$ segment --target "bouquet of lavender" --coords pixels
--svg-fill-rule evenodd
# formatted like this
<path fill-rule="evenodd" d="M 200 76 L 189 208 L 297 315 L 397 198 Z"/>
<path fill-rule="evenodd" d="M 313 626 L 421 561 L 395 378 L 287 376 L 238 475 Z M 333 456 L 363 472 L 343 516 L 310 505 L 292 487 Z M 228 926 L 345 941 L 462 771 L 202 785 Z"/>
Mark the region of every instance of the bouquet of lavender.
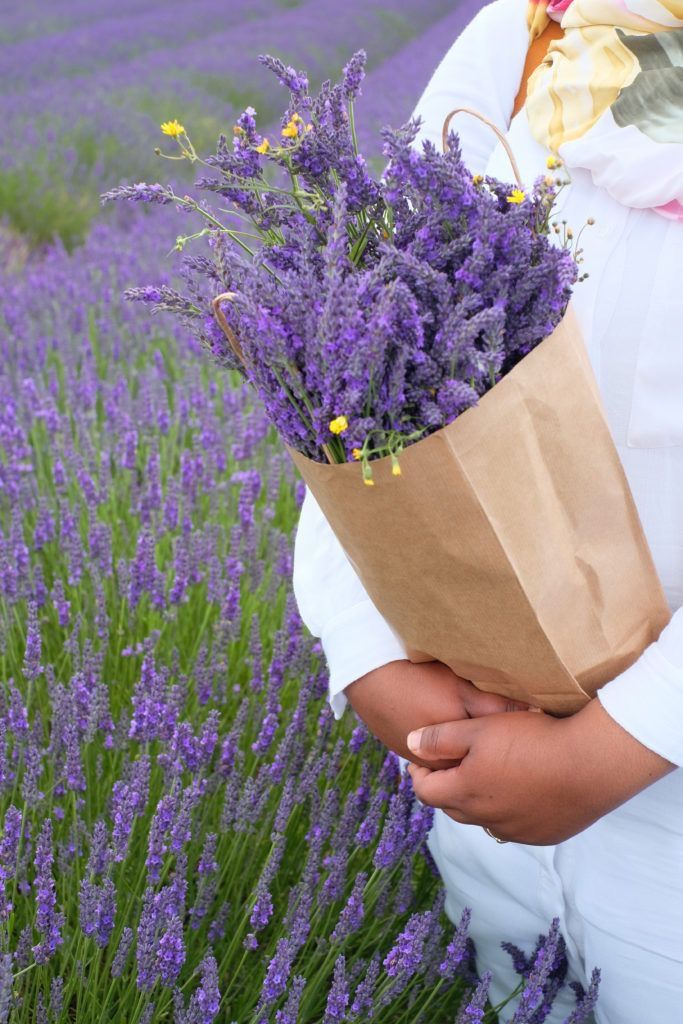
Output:
<path fill-rule="evenodd" d="M 362 81 L 365 55 L 360 51 L 346 64 L 342 81 L 310 96 L 306 77 L 271 57 L 260 58 L 290 91 L 277 139 L 259 134 L 251 107 L 236 122 L 232 148 L 222 135 L 214 155 L 201 162 L 184 127 L 173 120 L 161 128 L 179 142 L 179 159 L 203 163 L 211 172 L 195 183 L 231 205 L 218 209 L 161 185 L 121 187 L 105 195 L 172 205 L 202 216 L 210 253 L 184 257 L 188 295 L 165 288 L 132 289 L 129 296 L 179 313 L 217 360 L 246 374 L 371 597 L 413 658 L 439 660 L 479 686 L 560 714 L 575 711 L 603 684 L 636 659 L 668 619 L 667 607 L 604 414 L 581 335 L 568 304 L 582 254 L 570 230 L 551 220 L 562 180 L 546 173 L 558 165 L 554 156 L 529 190 L 468 172 L 455 133 L 446 136 L 443 153 L 427 141 L 417 148 L 418 120 L 383 133 L 387 165 L 380 180 L 374 179 L 356 146 L 353 103 Z"/>
<path fill-rule="evenodd" d="M 184 127 L 174 120 L 161 128 L 179 142 L 180 158 L 204 164 L 211 172 L 195 184 L 232 204 L 232 224 L 219 211 L 165 186 L 140 184 L 112 190 L 103 197 L 175 204 L 200 215 L 207 222 L 198 235 L 209 234 L 210 254 L 184 258 L 190 293 L 185 297 L 167 288 L 131 289 L 129 296 L 181 314 L 217 360 L 246 374 L 287 445 L 317 461 L 362 461 L 365 483 L 373 483 L 371 460 L 389 455 L 395 475 L 400 472 L 397 456 L 405 446 L 443 427 L 472 405 L 560 323 L 578 273 L 570 233 L 565 230 L 560 247 L 550 242 L 551 212 L 561 179 L 541 174 L 530 194 L 489 177 L 472 176 L 464 165 L 456 134 L 450 134 L 448 152 L 440 153 L 427 141 L 417 151 L 418 118 L 397 130 L 383 130 L 388 164 L 380 181 L 373 179 L 355 141 L 354 104 L 364 73 L 365 53 L 359 50 L 346 65 L 341 83 L 325 82 L 317 96 L 310 96 L 306 76 L 268 56 L 260 58 L 290 92 L 277 140 L 258 134 L 253 108 L 247 108 L 233 128 L 232 148 L 221 135 L 215 154 L 201 161 Z M 204 282 L 223 300 L 214 304 L 223 329 L 213 320 Z M 184 248 L 188 238 L 179 238 L 175 247 Z"/>

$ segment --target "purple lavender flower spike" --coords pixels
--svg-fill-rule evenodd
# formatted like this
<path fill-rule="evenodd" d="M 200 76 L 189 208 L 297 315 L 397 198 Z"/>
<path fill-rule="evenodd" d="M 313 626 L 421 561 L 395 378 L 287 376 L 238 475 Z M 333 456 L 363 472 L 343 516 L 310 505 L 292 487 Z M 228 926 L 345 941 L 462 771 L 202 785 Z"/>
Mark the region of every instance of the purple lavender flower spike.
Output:
<path fill-rule="evenodd" d="M 526 982 L 515 1013 L 511 1020 L 511 1024 L 528 1024 L 533 1019 L 535 1024 L 536 1020 L 543 1021 L 550 1011 L 553 997 L 567 970 L 564 940 L 559 929 L 559 918 L 554 918 L 547 936 L 541 936 L 531 962 L 526 973 Z"/>
<path fill-rule="evenodd" d="M 297 1024 L 299 1017 L 299 1007 L 306 981 L 305 977 L 301 975 L 295 975 L 292 979 L 286 1003 L 284 1007 L 276 1011 L 275 1024 Z"/>
<path fill-rule="evenodd" d="M 588 990 L 584 991 L 578 982 L 570 982 L 570 986 L 574 989 L 577 999 L 577 1005 L 562 1024 L 588 1024 L 588 1021 L 593 1019 L 592 1015 L 597 1002 L 601 975 L 600 968 L 594 968 L 592 972 Z"/>
<path fill-rule="evenodd" d="M 365 75 L 365 67 L 367 60 L 367 55 L 364 50 L 360 50 L 355 53 L 344 67 L 343 72 L 343 83 L 342 85 L 344 96 L 347 100 L 354 100 L 360 93 L 360 85 Z"/>
<path fill-rule="evenodd" d="M 455 1024 L 476 1024 L 484 1020 L 485 1007 L 492 978 L 491 972 L 484 972 L 479 983 L 466 1001 L 464 997 L 456 1019 Z"/>
<path fill-rule="evenodd" d="M 0 1024 L 4 1024 L 8 1021 L 12 1003 L 13 994 L 12 990 L 13 986 L 13 978 L 12 955 L 9 953 L 4 953 L 0 955 Z"/>
<path fill-rule="evenodd" d="M 7 885 L 11 879 L 16 877 L 22 826 L 22 814 L 15 806 L 11 805 L 5 815 L 3 834 L 0 843 L 0 919 L 7 919 L 14 908 L 7 891 Z"/>
<path fill-rule="evenodd" d="M 123 930 L 111 968 L 111 975 L 116 978 L 121 976 L 125 968 L 129 953 L 133 943 L 134 933 L 132 928 L 126 926 Z"/>
<path fill-rule="evenodd" d="M 63 994 L 64 980 L 62 975 L 58 975 L 52 979 L 50 987 L 50 1008 L 51 1016 L 53 1020 L 59 1017 L 62 1013 L 63 1001 Z"/>
<path fill-rule="evenodd" d="M 37 842 L 34 862 L 36 870 L 35 882 L 36 900 L 36 927 L 42 936 L 40 942 L 32 947 L 36 962 L 40 964 L 45 963 L 53 956 L 57 948 L 63 941 L 61 930 L 64 925 L 64 914 L 57 910 L 57 903 L 54 878 L 52 872 L 54 857 L 52 846 L 52 822 L 50 818 L 45 818 Z"/>
<path fill-rule="evenodd" d="M 365 1020 L 372 1017 L 372 1012 L 374 992 L 380 972 L 380 954 L 376 952 L 367 964 L 365 972 L 356 989 L 349 1011 L 352 1020 Z"/>
<path fill-rule="evenodd" d="M 305 73 L 296 71 L 290 66 L 285 66 L 280 59 L 267 55 L 259 55 L 258 60 L 275 74 L 281 85 L 289 89 L 292 96 L 292 101 L 303 107 L 308 106 L 310 102 L 308 95 L 308 79 Z"/>
<path fill-rule="evenodd" d="M 418 970 L 422 961 L 422 951 L 431 926 L 431 916 L 430 912 L 412 914 L 406 925 L 397 938 L 395 944 L 383 960 L 383 964 L 388 975 L 393 976 L 404 974 L 410 976 Z"/>
<path fill-rule="evenodd" d="M 158 184 L 150 185 L 142 181 L 133 185 L 116 187 L 104 192 L 101 196 L 102 204 L 122 199 L 126 199 L 130 201 L 165 205 L 174 201 L 173 196 L 162 186 Z"/>
<path fill-rule="evenodd" d="M 340 942 L 356 931 L 361 927 L 365 914 L 365 908 L 363 898 L 365 886 L 368 878 L 367 872 L 361 871 L 357 875 L 350 895 L 346 904 L 341 911 L 335 927 L 330 936 L 331 942 Z"/>
<path fill-rule="evenodd" d="M 377 834 L 381 817 L 383 806 L 387 798 L 387 793 L 383 790 L 379 788 L 373 796 L 365 818 L 359 826 L 355 838 L 355 842 L 362 847 L 366 847 L 370 845 Z"/>
<path fill-rule="evenodd" d="M 277 1000 L 285 990 L 290 973 L 295 951 L 290 939 L 282 937 L 277 940 L 276 949 L 268 964 L 259 1003 L 256 1011 L 257 1015 L 263 1008 L 267 1007 Z"/>
<path fill-rule="evenodd" d="M 31 600 L 28 604 L 28 614 L 27 635 L 23 666 L 23 673 L 27 680 L 35 680 L 44 669 L 40 663 L 41 655 L 41 639 L 36 604 Z"/>
<path fill-rule="evenodd" d="M 381 836 L 373 858 L 373 863 L 375 867 L 391 868 L 397 863 L 404 851 L 408 835 L 408 816 L 410 812 L 409 797 L 401 792 L 396 792 L 390 799 L 389 809 Z"/>
<path fill-rule="evenodd" d="M 223 938 L 225 934 L 226 923 L 230 910 L 231 905 L 228 901 L 224 901 L 217 910 L 208 930 L 208 939 L 212 944 Z"/>
<path fill-rule="evenodd" d="M 199 967 L 200 977 L 200 983 L 196 991 L 192 994 L 186 1016 L 186 1024 L 210 1024 L 217 1016 L 220 1004 L 220 993 L 218 979 L 218 967 L 215 957 L 211 954 L 207 954 L 202 960 Z"/>
<path fill-rule="evenodd" d="M 265 886 L 257 889 L 255 902 L 250 917 L 250 923 L 257 932 L 265 927 L 273 914 L 273 903 L 270 891 Z"/>
<path fill-rule="evenodd" d="M 113 929 L 116 910 L 116 888 L 111 878 L 105 878 L 100 886 L 84 878 L 81 883 L 80 892 L 79 912 L 81 927 L 85 935 L 93 938 L 99 947 L 103 948 L 107 946 Z"/>
<path fill-rule="evenodd" d="M 369 737 L 369 733 L 367 727 L 362 723 L 356 727 L 355 727 L 348 742 L 349 750 L 353 753 L 359 753 L 362 747 L 367 741 Z"/>
<path fill-rule="evenodd" d="M 346 971 L 346 961 L 344 955 L 340 953 L 335 962 L 332 984 L 328 996 L 323 1020 L 323 1024 L 338 1024 L 346 1018 L 346 1008 L 350 999 Z"/>
<path fill-rule="evenodd" d="M 457 973 L 461 966 L 469 957 L 468 934 L 471 918 L 471 908 L 465 907 L 455 931 L 453 938 L 446 948 L 446 956 L 439 966 L 439 974 L 446 979 L 450 979 Z"/>
<path fill-rule="evenodd" d="M 413 872 L 413 859 L 409 856 L 405 856 L 403 862 L 398 886 L 394 898 L 392 908 L 394 914 L 398 915 L 402 915 L 411 907 L 414 897 Z"/>
<path fill-rule="evenodd" d="M 171 987 L 175 982 L 185 961 L 186 954 L 183 933 L 183 926 L 179 917 L 173 915 L 167 920 L 166 925 L 159 938 L 156 953 L 158 974 L 163 985 Z"/>

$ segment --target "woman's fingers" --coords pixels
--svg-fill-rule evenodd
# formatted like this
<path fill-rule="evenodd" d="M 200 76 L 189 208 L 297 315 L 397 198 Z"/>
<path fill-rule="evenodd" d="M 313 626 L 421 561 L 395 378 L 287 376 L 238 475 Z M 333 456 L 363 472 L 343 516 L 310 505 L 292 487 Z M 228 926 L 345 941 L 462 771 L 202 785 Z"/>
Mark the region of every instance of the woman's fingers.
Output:
<path fill-rule="evenodd" d="M 427 726 L 409 733 L 407 737 L 407 746 L 414 754 L 425 760 L 459 760 L 465 757 L 469 750 L 470 742 L 472 719 L 465 719 L 460 721 L 445 722 Z"/>
<path fill-rule="evenodd" d="M 470 819 L 458 806 L 458 796 L 460 785 L 458 774 L 460 767 L 444 770 L 434 771 L 417 765 L 411 764 L 409 768 L 415 794 L 422 803 L 428 806 L 448 809 L 450 816 L 464 824 L 470 824 Z"/>
<path fill-rule="evenodd" d="M 480 690 L 469 681 L 463 680 L 461 684 L 460 694 L 468 715 L 472 718 L 509 711 L 522 711 L 529 710 L 529 705 L 497 694 Z"/>

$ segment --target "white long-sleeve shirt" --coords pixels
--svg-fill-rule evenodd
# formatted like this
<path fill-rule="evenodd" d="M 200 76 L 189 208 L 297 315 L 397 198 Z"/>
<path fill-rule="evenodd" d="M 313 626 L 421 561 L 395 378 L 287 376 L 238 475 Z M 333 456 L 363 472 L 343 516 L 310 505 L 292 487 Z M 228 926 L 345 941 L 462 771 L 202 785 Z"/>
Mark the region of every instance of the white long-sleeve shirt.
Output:
<path fill-rule="evenodd" d="M 659 637 L 629 669 L 601 688 L 597 695 L 608 714 L 639 741 L 677 765 L 683 765 L 683 222 L 670 221 L 652 211 L 623 207 L 594 184 L 588 171 L 572 170 L 572 182 L 561 194 L 556 215 L 577 233 L 590 216 L 596 221 L 581 236 L 588 279 L 575 286 L 573 302 L 597 379 L 608 420 L 673 616 Z M 307 491 L 296 539 L 293 584 L 301 615 L 312 633 L 320 638 L 330 670 L 329 697 L 335 716 L 340 719 L 347 702 L 343 689 L 368 671 L 406 656 L 404 646 L 375 607 L 311 494 Z M 425 120 L 416 144 L 427 137 L 440 149 L 443 117 L 456 106 L 473 106 L 506 131 L 526 185 L 545 172 L 548 153 L 531 137 L 524 108 L 511 120 L 512 109 L 521 78 L 526 50 L 525 4 L 519 0 L 495 0 L 480 11 L 446 53 L 414 110 Z M 505 151 L 489 128 L 468 115 L 459 114 L 450 126 L 459 133 L 464 159 L 473 173 L 487 173 L 511 182 L 512 174 Z"/>

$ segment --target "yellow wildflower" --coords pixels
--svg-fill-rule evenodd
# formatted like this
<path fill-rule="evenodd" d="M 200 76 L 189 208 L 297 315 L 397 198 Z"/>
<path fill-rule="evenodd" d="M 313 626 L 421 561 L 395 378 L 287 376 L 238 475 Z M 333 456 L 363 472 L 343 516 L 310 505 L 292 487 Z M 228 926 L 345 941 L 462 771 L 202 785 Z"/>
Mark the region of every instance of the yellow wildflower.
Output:
<path fill-rule="evenodd" d="M 398 460 L 394 458 L 392 461 L 392 475 L 397 476 L 401 476 L 401 468 Z"/>
<path fill-rule="evenodd" d="M 282 129 L 281 133 L 283 137 L 288 138 L 294 138 L 298 136 L 298 131 L 296 123 L 291 119 L 287 124 L 285 128 Z"/>
<path fill-rule="evenodd" d="M 483 182 L 484 178 L 482 174 L 476 174 L 472 177 L 472 181 L 474 185 L 479 185 Z"/>
<path fill-rule="evenodd" d="M 294 113 L 291 118 L 291 122 L 296 123 L 294 124 L 299 123 L 303 120 L 298 113 Z"/>
<path fill-rule="evenodd" d="M 185 132 L 184 126 L 176 120 L 173 120 L 162 123 L 160 127 L 163 133 L 169 136 L 176 138 Z"/>
<path fill-rule="evenodd" d="M 257 152 L 264 154 L 269 150 L 270 146 L 269 140 L 265 137 L 261 143 L 255 147 Z"/>
<path fill-rule="evenodd" d="M 348 429 L 348 420 L 346 416 L 342 415 L 332 420 L 329 425 L 329 428 L 332 433 L 336 435 L 340 435 Z"/>
<path fill-rule="evenodd" d="M 351 453 L 354 460 L 361 460 L 362 454 L 361 449 L 357 448 L 353 448 Z"/>
<path fill-rule="evenodd" d="M 368 486 L 374 486 L 374 480 L 370 477 L 364 477 L 364 484 Z"/>
<path fill-rule="evenodd" d="M 524 191 L 516 187 L 512 192 L 507 198 L 507 202 L 513 204 L 520 204 L 525 201 L 526 196 Z"/>
<path fill-rule="evenodd" d="M 562 166 L 563 162 L 559 157 L 552 155 L 547 158 L 546 165 L 549 169 L 554 169 L 558 167 Z"/>
<path fill-rule="evenodd" d="M 235 123 L 232 130 L 234 135 L 237 135 L 244 134 L 244 129 L 240 126 L 236 124 Z"/>

